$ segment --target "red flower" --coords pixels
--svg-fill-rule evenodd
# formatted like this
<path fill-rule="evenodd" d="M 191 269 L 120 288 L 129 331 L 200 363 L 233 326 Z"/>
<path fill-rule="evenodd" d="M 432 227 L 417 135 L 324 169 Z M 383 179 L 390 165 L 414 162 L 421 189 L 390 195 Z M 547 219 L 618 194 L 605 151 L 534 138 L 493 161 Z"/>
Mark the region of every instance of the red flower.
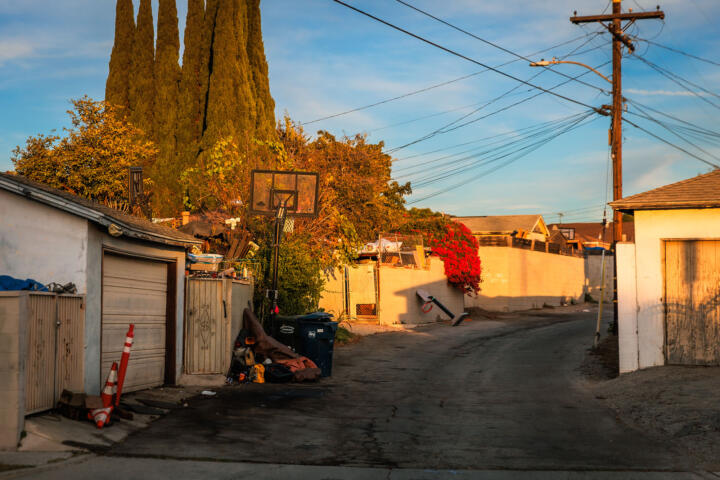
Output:
<path fill-rule="evenodd" d="M 429 245 L 432 249 L 432 254 L 443 259 L 445 273 L 450 283 L 466 293 L 478 293 L 481 280 L 481 264 L 478 254 L 478 242 L 466 226 L 457 222 L 452 222 L 445 226 L 446 234 L 439 238 L 433 236 L 429 237 Z"/>

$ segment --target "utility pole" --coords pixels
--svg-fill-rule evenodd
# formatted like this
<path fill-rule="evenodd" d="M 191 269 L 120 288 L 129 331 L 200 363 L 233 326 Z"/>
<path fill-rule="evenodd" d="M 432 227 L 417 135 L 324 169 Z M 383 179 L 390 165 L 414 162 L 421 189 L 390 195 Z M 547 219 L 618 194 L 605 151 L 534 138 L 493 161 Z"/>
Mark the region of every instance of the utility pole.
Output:
<path fill-rule="evenodd" d="M 635 51 L 634 46 L 630 38 L 624 33 L 627 28 L 638 20 L 647 19 L 664 19 L 664 12 L 660 10 L 658 5 L 656 12 L 635 12 L 630 11 L 623 13 L 621 7 L 621 0 L 612 0 L 613 9 L 611 14 L 606 15 L 578 16 L 576 11 L 570 19 L 573 24 L 590 23 L 600 23 L 610 32 L 613 38 L 612 44 L 613 52 L 612 62 L 613 66 L 612 83 L 612 95 L 610 141 L 613 166 L 613 201 L 622 199 L 622 117 L 623 105 L 621 67 L 623 45 L 631 52 Z M 616 243 L 622 240 L 622 213 L 613 209 L 613 251 Z M 617 296 L 617 258 L 614 254 L 614 293 L 613 297 L 614 309 L 614 317 L 613 330 L 617 330 L 618 311 Z M 622 21 L 626 21 L 624 27 Z"/>
<path fill-rule="evenodd" d="M 621 7 L 621 0 L 613 0 L 613 14 L 585 16 L 576 16 L 570 17 L 570 21 L 575 24 L 596 22 L 601 24 L 613 35 L 613 53 L 612 96 L 610 140 L 611 146 L 611 156 L 613 163 L 613 201 L 619 200 L 622 196 L 622 116 L 623 104 L 621 71 L 622 49 L 623 45 L 627 47 L 630 52 L 634 52 L 634 46 L 631 39 L 623 32 L 637 20 L 648 19 L 664 19 L 664 12 L 658 9 L 652 12 L 639 12 L 635 13 L 631 11 L 622 14 Z M 614 210 L 613 215 L 613 242 L 622 241 L 622 214 Z M 621 25 L 623 21 L 627 21 L 626 26 Z"/>

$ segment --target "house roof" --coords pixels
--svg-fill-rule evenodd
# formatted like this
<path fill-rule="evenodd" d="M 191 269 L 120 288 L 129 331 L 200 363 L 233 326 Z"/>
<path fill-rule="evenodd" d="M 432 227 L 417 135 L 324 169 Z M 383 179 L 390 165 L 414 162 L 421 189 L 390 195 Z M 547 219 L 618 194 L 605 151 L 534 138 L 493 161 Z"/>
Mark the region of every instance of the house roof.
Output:
<path fill-rule="evenodd" d="M 580 240 L 585 243 L 599 242 L 602 229 L 602 222 L 581 222 L 577 223 L 571 223 L 553 224 L 547 225 L 552 232 L 555 227 L 559 229 L 566 228 L 564 229 L 573 228 L 576 234 L 572 240 Z M 634 222 L 623 222 L 622 228 L 622 232 L 626 237 L 627 241 L 634 242 Z M 613 238 L 613 231 L 614 225 L 609 222 L 602 238 L 604 243 L 612 244 Z"/>
<path fill-rule="evenodd" d="M 678 182 L 660 187 L 649 191 L 626 197 L 610 203 L 613 207 L 622 211 L 661 209 L 676 209 L 720 207 L 720 169 Z"/>
<path fill-rule="evenodd" d="M 154 224 L 147 220 L 127 214 L 85 198 L 32 181 L 22 176 L 0 172 L 0 189 L 11 192 L 81 217 L 108 228 L 112 223 L 121 229 L 122 235 L 146 241 L 169 245 L 186 247 L 203 243 L 189 235 L 167 227 Z"/>
<path fill-rule="evenodd" d="M 511 215 L 489 216 L 476 216 L 454 217 L 453 220 L 463 223 L 474 234 L 487 234 L 491 233 L 504 234 L 508 234 L 518 230 L 524 230 L 530 232 L 534 231 L 535 227 L 540 223 L 542 233 L 548 233 L 541 215 Z"/>

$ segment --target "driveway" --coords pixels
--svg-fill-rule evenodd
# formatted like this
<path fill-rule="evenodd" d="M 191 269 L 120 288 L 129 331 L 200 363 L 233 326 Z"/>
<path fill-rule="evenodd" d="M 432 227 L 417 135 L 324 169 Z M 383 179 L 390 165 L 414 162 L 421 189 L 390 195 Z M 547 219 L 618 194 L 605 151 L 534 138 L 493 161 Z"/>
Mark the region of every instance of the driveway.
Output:
<path fill-rule="evenodd" d="M 615 415 L 586 385 L 578 370 L 594 334 L 595 312 L 545 310 L 523 315 L 501 317 L 498 321 L 470 321 L 457 328 L 438 324 L 412 331 L 366 336 L 359 343 L 335 349 L 334 376 L 315 384 L 261 385 L 256 384 L 221 388 L 215 397 L 194 397 L 187 408 L 178 409 L 111 448 L 106 455 L 81 462 L 64 473 L 79 477 L 104 463 L 157 465 L 162 473 L 177 470 L 180 477 L 204 461 L 212 471 L 230 472 L 244 464 L 267 464 L 266 474 L 290 468 L 333 468 L 332 472 L 364 472 L 377 468 L 403 479 L 402 472 L 437 472 L 443 472 L 494 472 L 492 478 L 516 478 L 507 472 L 547 472 L 531 478 L 556 478 L 548 472 L 569 472 L 567 478 L 628 478 L 619 472 L 630 472 L 637 478 L 700 478 L 687 472 L 698 470 L 683 450 L 650 437 L 616 419 Z M 34 478 L 55 478 L 64 469 L 60 468 Z M 599 477 L 584 475 L 590 472 L 600 472 Z M 344 478 L 334 473 L 327 478 Z"/>

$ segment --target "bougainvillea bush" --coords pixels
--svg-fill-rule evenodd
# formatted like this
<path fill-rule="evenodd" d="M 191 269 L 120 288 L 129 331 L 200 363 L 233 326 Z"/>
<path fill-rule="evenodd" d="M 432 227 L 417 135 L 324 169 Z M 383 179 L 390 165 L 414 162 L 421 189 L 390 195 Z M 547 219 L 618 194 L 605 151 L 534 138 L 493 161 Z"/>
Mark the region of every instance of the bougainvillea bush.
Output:
<path fill-rule="evenodd" d="M 445 233 L 441 235 L 432 235 L 429 239 L 429 244 L 432 249 L 432 254 L 441 258 L 444 263 L 444 270 L 450 284 L 468 294 L 476 294 L 480 291 L 481 273 L 481 262 L 478 256 L 478 242 L 467 227 L 463 224 L 458 222 L 449 222 L 445 228 Z"/>

